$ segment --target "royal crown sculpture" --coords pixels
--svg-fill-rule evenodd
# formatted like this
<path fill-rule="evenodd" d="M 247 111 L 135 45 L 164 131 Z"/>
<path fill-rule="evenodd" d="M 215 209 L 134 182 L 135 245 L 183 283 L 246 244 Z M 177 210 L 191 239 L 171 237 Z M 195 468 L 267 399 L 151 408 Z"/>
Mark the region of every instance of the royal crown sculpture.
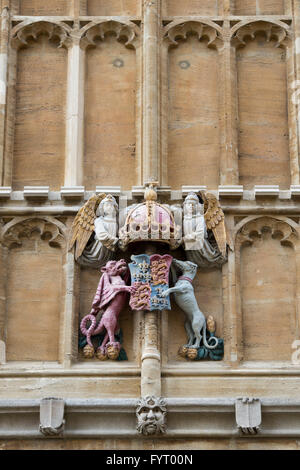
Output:
<path fill-rule="evenodd" d="M 81 332 L 85 338 L 82 344 L 85 357 L 93 357 L 95 350 L 97 359 L 117 359 L 121 349 L 121 334 L 117 325 L 117 319 L 126 304 L 133 310 L 151 311 L 170 310 L 172 305 L 170 297 L 173 293 L 175 302 L 186 314 L 185 326 L 188 339 L 187 344 L 179 348 L 179 355 L 191 360 L 211 359 L 218 360 L 223 359 L 224 347 L 223 340 L 216 336 L 216 323 L 212 315 L 206 319 L 198 305 L 192 284 L 199 268 L 218 268 L 227 261 L 228 249 L 233 249 L 226 226 L 224 214 L 220 204 L 215 195 L 201 191 L 197 194 L 191 191 L 185 199 L 182 208 L 157 202 L 157 193 L 153 183 L 145 191 L 144 202 L 132 205 L 125 209 L 124 223 L 118 228 L 118 203 L 112 195 L 101 194 L 92 196 L 79 211 L 73 222 L 70 239 L 69 248 L 74 248 L 75 260 L 81 265 L 96 269 L 101 269 L 102 273 L 90 313 L 84 317 L 81 323 Z M 155 249 L 156 244 L 165 244 L 165 255 L 135 253 L 136 242 L 148 242 Z M 176 250 L 181 248 L 187 260 L 176 260 L 169 254 L 169 250 Z M 122 251 L 127 251 L 130 247 L 132 262 L 128 265 L 124 260 L 120 260 Z M 92 343 L 92 339 L 101 333 L 97 344 Z M 99 311 L 102 316 L 96 320 Z M 115 324 L 111 328 L 112 318 Z"/>
<path fill-rule="evenodd" d="M 124 252 L 130 243 L 141 241 L 162 242 L 168 244 L 173 251 L 181 245 L 181 227 L 175 223 L 174 216 L 172 212 L 168 206 L 157 202 L 157 194 L 152 185 L 145 190 L 145 201 L 129 209 L 124 226 L 120 228 L 119 235 L 119 246 Z"/>

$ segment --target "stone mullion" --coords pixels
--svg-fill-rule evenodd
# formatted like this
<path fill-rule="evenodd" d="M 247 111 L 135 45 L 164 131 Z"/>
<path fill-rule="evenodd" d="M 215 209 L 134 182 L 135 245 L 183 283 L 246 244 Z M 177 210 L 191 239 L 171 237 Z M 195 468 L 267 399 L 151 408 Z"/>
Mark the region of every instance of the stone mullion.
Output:
<path fill-rule="evenodd" d="M 134 361 L 139 368 L 141 367 L 142 359 L 141 361 L 142 355 L 142 344 L 143 326 L 144 316 L 142 311 L 136 311 L 136 310 L 132 312 L 133 314 L 133 345 Z"/>
<path fill-rule="evenodd" d="M 159 312 L 144 312 L 144 336 L 142 356 L 141 383 L 141 396 L 161 396 L 161 357 L 159 349 Z"/>
<path fill-rule="evenodd" d="M 144 184 L 150 181 L 156 181 L 161 185 L 160 170 L 160 81 L 160 53 L 159 49 L 161 25 L 161 0 L 145 0 L 144 5 L 143 17 L 144 21 L 143 28 L 143 182 Z M 141 396 L 153 395 L 156 396 L 161 396 L 161 362 L 159 334 L 160 328 L 160 312 L 144 312 L 142 356 L 141 361 Z M 155 248 L 152 244 L 145 247 L 145 253 L 149 255 L 155 253 Z"/>
<path fill-rule="evenodd" d="M 161 28 L 161 0 L 145 0 L 144 5 L 143 57 L 143 148 L 143 182 L 156 181 L 160 184 L 160 99 L 159 56 L 159 40 Z"/>
<path fill-rule="evenodd" d="M 224 16 L 228 16 L 232 14 L 231 11 L 231 0 L 223 0 L 223 14 Z"/>
<path fill-rule="evenodd" d="M 237 185 L 239 182 L 238 157 L 238 134 L 237 130 L 238 116 L 237 87 L 236 54 L 236 49 L 231 45 L 230 30 L 230 26 L 229 21 L 224 21 L 224 46 L 220 52 L 220 78 L 219 83 L 221 84 L 220 91 L 222 104 L 221 105 L 221 144 L 220 167 L 220 185 Z"/>
<path fill-rule="evenodd" d="M 162 368 L 166 368 L 168 366 L 169 356 L 169 352 L 168 354 L 169 348 L 169 317 L 170 311 L 164 310 L 161 315 L 161 329 L 160 333 L 161 349 L 161 356 Z"/>
<path fill-rule="evenodd" d="M 300 131 L 300 126 L 297 131 L 297 104 L 293 98 L 295 90 L 295 85 L 297 77 L 297 73 L 295 61 L 294 48 L 293 44 L 290 41 L 286 48 L 287 89 L 288 116 L 289 132 L 289 145 L 290 165 L 291 185 L 300 185 L 299 170 L 299 149 L 300 143 L 299 139 Z M 299 104 L 298 105 L 298 109 L 300 109 Z"/>
<path fill-rule="evenodd" d="M 143 138 L 142 134 L 143 130 L 143 44 L 140 39 L 136 44 L 136 60 L 137 64 L 136 73 L 136 111 L 135 115 L 136 125 L 136 150 L 135 148 L 136 156 L 136 172 L 137 184 L 143 186 Z"/>
<path fill-rule="evenodd" d="M 160 350 L 161 312 L 157 311 L 143 311 L 144 318 L 143 327 L 142 356 L 141 361 L 141 397 L 150 396 L 161 396 L 161 355 Z M 148 244 L 145 248 L 145 253 L 150 256 L 156 252 L 155 244 Z"/>
<path fill-rule="evenodd" d="M 83 180 L 83 162 L 84 140 L 84 89 L 85 67 L 85 50 L 81 46 L 79 37 L 74 34 L 72 38 L 72 43 L 69 45 L 68 52 L 67 99 L 66 122 L 66 142 L 65 165 L 65 173 L 64 184 L 69 187 L 81 185 Z"/>
<path fill-rule="evenodd" d="M 240 273 L 239 275 L 240 249 L 240 244 L 235 242 L 235 252 L 229 249 L 228 256 L 228 262 L 222 266 L 222 281 L 223 303 L 224 339 L 224 346 L 225 344 L 224 359 L 226 363 L 235 363 L 241 360 L 242 351 L 241 350 L 242 339 L 240 298 L 239 285 Z M 234 233 L 234 216 L 232 215 L 226 218 L 227 227 L 232 236 Z"/>
<path fill-rule="evenodd" d="M 65 293 L 64 298 L 64 307 L 62 308 L 63 314 L 61 317 L 60 328 L 60 345 L 59 358 L 65 369 L 71 367 L 72 363 L 76 361 L 78 352 L 78 298 L 80 271 L 78 264 L 74 261 L 74 256 L 72 252 L 67 252 L 64 267 L 64 289 Z"/>
<path fill-rule="evenodd" d="M 287 15 L 292 15 L 292 4 L 293 0 L 285 0 L 284 5 L 285 9 L 284 7 L 284 14 Z"/>
<path fill-rule="evenodd" d="M 1 172 L 0 185 L 3 185 L 4 161 L 5 137 L 6 106 L 7 102 L 7 79 L 9 40 L 10 20 L 10 16 L 9 9 L 6 5 L 1 12 L 1 20 L 0 43 L 0 110 L 0 170 Z"/>
<path fill-rule="evenodd" d="M 18 50 L 9 45 L 8 54 L 9 59 L 8 62 L 7 88 L 5 126 L 4 145 L 4 156 L 3 169 L 2 182 L 3 186 L 12 186 L 13 161 L 14 143 L 15 126 L 16 104 L 16 95 L 17 73 Z"/>
<path fill-rule="evenodd" d="M 6 342 L 6 328 L 7 320 L 6 322 L 7 302 L 7 295 L 6 288 L 7 278 L 8 256 L 8 250 L 5 246 L 0 246 L 0 341 Z"/>
<path fill-rule="evenodd" d="M 299 340 L 300 338 L 300 256 L 299 243 L 297 242 L 294 246 L 295 252 L 296 272 L 296 276 L 295 297 L 295 309 L 296 307 L 295 316 L 295 340 Z"/>
<path fill-rule="evenodd" d="M 240 250 L 240 246 L 238 243 L 235 249 L 235 253 L 229 250 L 228 257 L 228 263 L 224 265 L 222 269 L 223 285 L 224 324 L 224 333 L 225 351 L 224 360 L 229 363 L 233 364 L 241 361 L 242 357 L 241 344 L 242 346 L 242 324 L 239 285 L 240 273 L 239 275 Z"/>
<path fill-rule="evenodd" d="M 3 8 L 5 3 L 6 4 L 10 6 L 11 14 L 14 15 L 19 15 L 20 13 L 20 0 L 3 0 L 3 4 L 2 6 Z"/>
<path fill-rule="evenodd" d="M 163 186 L 168 185 L 168 133 L 169 111 L 169 103 L 168 80 L 168 67 L 169 49 L 167 41 L 163 41 L 161 48 L 161 103 L 161 185 Z"/>
<path fill-rule="evenodd" d="M 297 106 L 296 112 L 295 121 L 295 126 L 297 126 L 297 150 L 298 156 L 297 163 L 298 173 L 299 171 L 299 163 L 300 141 L 300 0 L 293 0 L 293 14 L 294 36 L 294 43 L 295 53 L 294 58 L 289 57 L 289 61 L 295 60 L 295 82 L 293 85 L 293 89 L 292 91 L 295 98 L 293 101 L 296 108 Z M 293 83 L 289 83 L 290 88 Z M 298 183 L 292 183 L 295 184 L 299 184 L 299 180 Z"/>
<path fill-rule="evenodd" d="M 70 10 L 70 15 L 76 17 L 74 18 L 78 18 L 80 16 L 86 16 L 87 14 L 87 0 L 72 0 L 71 7 L 70 6 L 71 12 Z"/>

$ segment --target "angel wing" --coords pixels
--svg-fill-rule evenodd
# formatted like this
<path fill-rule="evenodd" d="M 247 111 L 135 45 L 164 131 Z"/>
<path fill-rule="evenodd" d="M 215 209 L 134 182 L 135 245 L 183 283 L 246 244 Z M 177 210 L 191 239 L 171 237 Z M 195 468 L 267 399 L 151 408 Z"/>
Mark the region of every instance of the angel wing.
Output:
<path fill-rule="evenodd" d="M 200 195 L 203 200 L 204 204 L 204 214 L 206 225 L 208 230 L 212 230 L 219 249 L 223 256 L 226 256 L 227 245 L 232 246 L 227 229 L 225 223 L 225 217 L 223 211 L 219 202 L 213 194 L 200 191 Z"/>
<path fill-rule="evenodd" d="M 83 252 L 87 244 L 90 237 L 94 230 L 94 221 L 96 217 L 96 211 L 100 203 L 106 196 L 106 194 L 102 193 L 98 195 L 96 194 L 91 197 L 78 212 L 74 220 L 72 225 L 69 246 L 70 251 L 76 242 L 75 253 L 75 261 L 79 258 Z"/>

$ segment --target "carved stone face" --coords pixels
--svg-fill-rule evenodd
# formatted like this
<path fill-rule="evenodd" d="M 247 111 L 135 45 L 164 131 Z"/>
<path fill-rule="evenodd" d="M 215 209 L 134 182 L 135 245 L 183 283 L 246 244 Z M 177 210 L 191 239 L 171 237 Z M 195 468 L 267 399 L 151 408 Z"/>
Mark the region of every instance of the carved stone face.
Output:
<path fill-rule="evenodd" d="M 118 209 L 117 203 L 114 197 L 110 195 L 109 195 L 103 199 L 99 205 L 96 215 L 98 216 L 111 217 L 115 217 L 117 213 L 117 207 Z"/>
<path fill-rule="evenodd" d="M 203 215 L 204 211 L 204 205 L 201 204 L 196 194 L 194 193 L 189 193 L 184 202 L 184 217 L 188 217 L 186 218 L 192 217 L 198 215 Z"/>
<path fill-rule="evenodd" d="M 139 433 L 146 435 L 151 435 L 158 434 L 166 432 L 166 404 L 163 398 L 152 397 L 148 396 L 149 397 L 141 398 L 139 402 L 136 413 L 138 422 L 137 423 L 137 429 Z"/>

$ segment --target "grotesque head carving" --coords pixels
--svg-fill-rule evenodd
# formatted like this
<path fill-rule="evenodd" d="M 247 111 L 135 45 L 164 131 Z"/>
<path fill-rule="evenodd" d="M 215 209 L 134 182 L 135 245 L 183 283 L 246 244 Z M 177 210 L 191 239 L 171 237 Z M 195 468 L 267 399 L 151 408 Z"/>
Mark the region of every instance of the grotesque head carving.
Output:
<path fill-rule="evenodd" d="M 155 435 L 166 432 L 166 414 L 167 412 L 165 399 L 152 396 L 142 397 L 139 401 L 136 412 L 137 420 L 137 429 L 140 434 L 149 435 Z"/>
<path fill-rule="evenodd" d="M 105 272 L 106 273 L 110 276 L 120 276 L 124 277 L 128 270 L 128 268 L 127 264 L 124 259 L 120 259 L 122 260 L 114 261 L 109 261 L 103 268 L 102 266 L 101 272 Z"/>

